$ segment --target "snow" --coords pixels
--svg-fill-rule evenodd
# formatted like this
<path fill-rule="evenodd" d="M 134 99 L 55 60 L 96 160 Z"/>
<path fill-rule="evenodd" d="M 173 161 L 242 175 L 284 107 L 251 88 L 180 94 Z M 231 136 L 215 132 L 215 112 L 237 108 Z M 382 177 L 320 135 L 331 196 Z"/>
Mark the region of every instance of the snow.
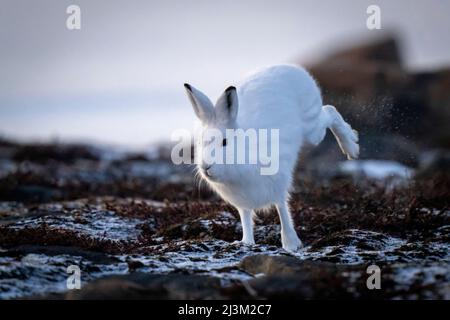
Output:
<path fill-rule="evenodd" d="M 358 177 L 360 176 L 364 176 L 371 179 L 379 180 L 383 180 L 391 178 L 395 178 L 400 179 L 407 180 L 411 178 L 414 172 L 414 170 L 397 162 L 393 161 L 385 160 L 354 160 L 352 161 L 347 161 L 339 163 L 339 169 L 345 173 Z"/>

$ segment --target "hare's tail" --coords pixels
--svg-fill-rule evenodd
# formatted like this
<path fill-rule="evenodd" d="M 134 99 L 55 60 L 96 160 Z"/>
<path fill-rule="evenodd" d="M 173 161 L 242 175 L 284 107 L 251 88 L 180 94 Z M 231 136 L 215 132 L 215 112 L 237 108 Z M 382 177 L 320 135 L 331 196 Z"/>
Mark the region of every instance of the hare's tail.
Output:
<path fill-rule="evenodd" d="M 332 132 L 336 139 L 342 151 L 347 157 L 349 160 L 358 158 L 359 154 L 358 135 L 357 131 L 353 130 L 349 124 L 342 118 L 341 114 L 337 111 L 335 107 L 330 105 L 322 106 L 319 122 L 320 120 L 320 128 L 322 139 L 325 134 L 326 129 L 329 128 Z"/>

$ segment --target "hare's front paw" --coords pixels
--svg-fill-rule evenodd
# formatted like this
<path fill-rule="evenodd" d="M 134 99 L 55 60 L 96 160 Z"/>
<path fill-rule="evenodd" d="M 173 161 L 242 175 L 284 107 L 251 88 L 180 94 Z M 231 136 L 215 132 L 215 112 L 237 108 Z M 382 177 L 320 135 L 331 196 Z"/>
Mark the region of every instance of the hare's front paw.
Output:
<path fill-rule="evenodd" d="M 255 241 L 253 240 L 246 240 L 242 239 L 244 240 L 237 240 L 233 242 L 232 241 L 232 245 L 245 245 L 250 246 L 255 245 Z"/>
<path fill-rule="evenodd" d="M 301 241 L 295 233 L 292 233 L 281 237 L 283 238 L 282 239 L 282 243 L 283 249 L 290 252 L 294 252 L 298 250 L 303 247 L 303 245 Z"/>

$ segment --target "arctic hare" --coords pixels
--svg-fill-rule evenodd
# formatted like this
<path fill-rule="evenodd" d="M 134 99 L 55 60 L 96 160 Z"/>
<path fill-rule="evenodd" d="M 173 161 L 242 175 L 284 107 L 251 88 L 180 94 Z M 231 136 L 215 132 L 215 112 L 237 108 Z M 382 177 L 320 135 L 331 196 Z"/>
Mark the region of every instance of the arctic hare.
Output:
<path fill-rule="evenodd" d="M 294 251 L 303 246 L 295 230 L 287 202 L 299 151 L 304 144 L 317 145 L 322 141 L 328 128 L 332 131 L 343 153 L 350 159 L 357 158 L 359 153 L 358 135 L 333 106 L 323 106 L 320 89 L 309 73 L 302 68 L 288 65 L 279 65 L 264 69 L 246 79 L 238 88 L 228 87 L 214 106 L 207 96 L 189 84 L 184 85 L 195 113 L 202 123 L 202 130 L 214 129 L 224 132 L 228 129 L 279 129 L 279 171 L 272 175 L 261 175 L 260 165 L 232 164 L 211 164 L 204 161 L 208 157 L 203 150 L 205 146 L 213 143 L 218 148 L 226 148 L 227 140 L 215 141 L 200 141 L 197 150 L 197 166 L 201 176 L 223 199 L 236 207 L 240 215 L 243 232 L 242 243 L 247 244 L 254 244 L 253 227 L 254 210 L 267 208 L 274 205 L 277 209 L 281 224 L 281 237 L 283 248 L 289 251 Z"/>

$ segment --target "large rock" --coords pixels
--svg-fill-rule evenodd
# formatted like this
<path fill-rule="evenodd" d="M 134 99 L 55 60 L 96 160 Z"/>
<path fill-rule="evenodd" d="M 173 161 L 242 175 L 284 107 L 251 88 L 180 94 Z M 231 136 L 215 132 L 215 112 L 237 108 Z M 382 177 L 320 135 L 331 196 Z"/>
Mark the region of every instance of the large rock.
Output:
<path fill-rule="evenodd" d="M 80 290 L 73 290 L 68 292 L 64 298 L 69 299 L 96 300 L 113 299 L 183 299 L 218 299 L 222 298 L 219 292 L 221 287 L 219 278 L 207 277 L 209 276 L 175 274 L 167 275 L 162 275 L 138 273 L 134 273 L 128 275 L 107 277 L 88 284 Z"/>
<path fill-rule="evenodd" d="M 424 149 L 431 146 L 450 147 L 450 134 L 448 128 L 450 120 L 450 69 L 424 72 L 412 72 L 404 68 L 398 42 L 395 37 L 387 37 L 379 40 L 334 53 L 312 65 L 307 66 L 322 88 L 325 104 L 335 105 L 344 116 L 360 134 L 361 140 L 366 140 L 378 136 L 389 136 L 393 134 L 399 134 L 416 143 Z M 387 159 L 391 159 L 396 156 L 394 151 Z M 362 156 L 366 157 L 363 149 Z"/>
<path fill-rule="evenodd" d="M 367 285 L 369 276 L 373 274 L 367 272 L 369 264 L 350 265 L 338 264 L 316 261 L 304 261 L 295 257 L 281 256 L 257 255 L 246 257 L 240 264 L 240 268 L 258 276 L 242 285 L 252 298 L 283 299 L 448 299 L 450 295 L 449 276 L 448 277 L 449 267 L 446 262 L 436 262 L 424 263 L 419 270 L 415 264 L 390 264 L 377 263 L 380 269 L 380 289 L 370 289 Z M 374 283 L 369 280 L 370 285 Z"/>
<path fill-rule="evenodd" d="M 311 261 L 302 261 L 295 257 L 281 256 L 258 255 L 247 257 L 240 263 L 240 267 L 250 273 L 261 276 L 249 281 L 248 285 L 253 291 L 255 297 L 282 299 L 323 299 L 338 298 L 340 299 L 361 297 L 361 292 L 368 291 L 364 289 L 365 281 L 361 281 L 363 274 L 363 268 L 360 266 L 344 266 L 325 262 Z"/>

